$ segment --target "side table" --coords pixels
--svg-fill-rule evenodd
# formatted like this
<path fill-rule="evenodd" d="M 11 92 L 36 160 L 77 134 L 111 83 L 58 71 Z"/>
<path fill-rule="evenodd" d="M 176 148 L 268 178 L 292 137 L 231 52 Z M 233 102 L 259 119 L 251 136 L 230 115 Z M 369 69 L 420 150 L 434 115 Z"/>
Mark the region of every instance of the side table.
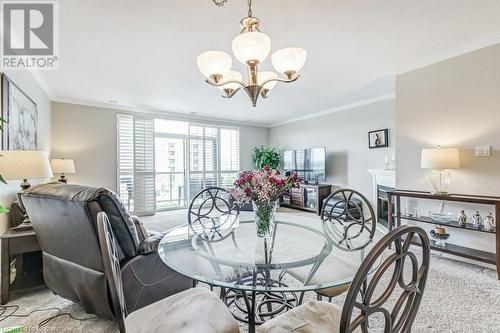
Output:
<path fill-rule="evenodd" d="M 9 301 L 11 280 L 10 277 L 10 269 L 11 259 L 16 256 L 22 259 L 22 254 L 41 250 L 39 243 L 36 236 L 36 233 L 32 230 L 19 231 L 7 230 L 4 234 L 0 235 L 0 244 L 1 248 L 0 263 L 0 304 L 4 304 Z M 22 263 L 17 266 L 16 271 L 22 271 Z"/>

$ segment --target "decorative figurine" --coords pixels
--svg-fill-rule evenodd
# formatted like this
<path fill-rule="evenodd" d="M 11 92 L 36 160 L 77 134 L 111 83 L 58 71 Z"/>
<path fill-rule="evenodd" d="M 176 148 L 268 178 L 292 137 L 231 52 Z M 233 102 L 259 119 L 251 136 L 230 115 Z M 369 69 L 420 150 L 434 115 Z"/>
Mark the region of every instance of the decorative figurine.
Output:
<path fill-rule="evenodd" d="M 465 227 L 467 222 L 467 215 L 465 214 L 465 210 L 461 210 L 459 215 L 458 216 L 458 222 L 461 227 Z"/>
<path fill-rule="evenodd" d="M 483 220 L 479 212 L 480 211 L 476 211 L 476 213 L 472 216 L 473 222 L 473 227 L 476 229 L 481 229 L 483 222 Z"/>
<path fill-rule="evenodd" d="M 484 223 L 485 229 L 489 231 L 491 231 L 495 230 L 495 220 L 491 212 L 485 217 Z"/>

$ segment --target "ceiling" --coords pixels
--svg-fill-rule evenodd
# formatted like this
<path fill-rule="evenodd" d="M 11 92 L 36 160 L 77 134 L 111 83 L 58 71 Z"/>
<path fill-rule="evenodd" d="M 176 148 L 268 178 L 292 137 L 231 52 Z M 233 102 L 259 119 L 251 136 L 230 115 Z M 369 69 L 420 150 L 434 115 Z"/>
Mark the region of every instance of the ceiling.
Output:
<path fill-rule="evenodd" d="M 207 85 L 196 64 L 196 56 L 206 50 L 222 50 L 231 54 L 231 41 L 239 31 L 239 22 L 246 14 L 246 0 L 229 0 L 224 7 L 215 7 L 211 0 L 174 1 L 170 0 L 65 0 L 60 2 L 60 62 L 58 71 L 42 71 L 36 74 L 52 100 L 95 105 L 100 104 L 150 111 L 189 114 L 197 113 L 197 117 L 210 117 L 237 122 L 249 122 L 260 125 L 270 125 L 337 107 L 394 93 L 394 75 L 479 48 L 500 42 L 500 0 L 334 0 L 301 1 L 297 0 L 254 0 L 254 15 L 262 20 L 261 29 L 272 38 L 272 52 L 282 47 L 300 46 L 308 50 L 308 58 L 300 79 L 292 84 L 278 83 L 267 100 L 260 99 L 256 108 L 251 107 L 250 99 L 242 92 L 230 100 L 221 98 L 218 90 Z M 269 58 L 262 64 L 261 69 L 273 69 Z M 233 58 L 233 67 L 243 72 L 245 68 Z M 117 100 L 117 106 L 109 104 L 109 100 Z"/>

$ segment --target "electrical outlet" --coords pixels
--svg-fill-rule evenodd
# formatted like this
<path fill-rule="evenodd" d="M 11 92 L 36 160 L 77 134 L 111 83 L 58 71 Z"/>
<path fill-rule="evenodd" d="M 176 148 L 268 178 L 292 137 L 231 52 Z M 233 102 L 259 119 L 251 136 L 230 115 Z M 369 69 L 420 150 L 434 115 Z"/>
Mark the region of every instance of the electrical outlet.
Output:
<path fill-rule="evenodd" d="M 478 157 L 486 157 L 491 156 L 491 146 L 487 145 L 488 146 L 479 146 L 475 147 L 475 156 Z"/>

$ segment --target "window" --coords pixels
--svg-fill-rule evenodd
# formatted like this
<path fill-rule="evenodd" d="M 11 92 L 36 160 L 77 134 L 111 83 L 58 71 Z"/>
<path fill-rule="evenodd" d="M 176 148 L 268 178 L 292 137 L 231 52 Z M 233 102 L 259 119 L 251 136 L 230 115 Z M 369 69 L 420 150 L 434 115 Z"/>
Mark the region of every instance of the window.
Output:
<path fill-rule="evenodd" d="M 160 210 L 186 207 L 194 196 L 203 189 L 210 186 L 219 186 L 226 187 L 232 185 L 240 170 L 240 146 L 239 129 L 235 128 L 162 119 L 149 119 L 131 115 L 125 115 L 119 114 L 117 118 L 118 136 L 118 172 L 119 194 L 129 210 L 137 214 L 145 214 Z"/>
<path fill-rule="evenodd" d="M 185 189 L 187 171 L 185 165 L 186 145 L 188 130 L 188 122 L 159 119 L 155 119 L 155 136 L 156 166 L 156 200 L 157 210 L 165 210 L 185 207 L 187 203 L 186 196 L 186 187 Z"/>
<path fill-rule="evenodd" d="M 189 161 L 190 169 L 189 186 L 190 200 L 203 189 L 210 186 L 219 186 L 226 187 L 232 185 L 240 169 L 240 152 L 239 129 L 200 124 L 190 124 L 189 129 Z"/>

